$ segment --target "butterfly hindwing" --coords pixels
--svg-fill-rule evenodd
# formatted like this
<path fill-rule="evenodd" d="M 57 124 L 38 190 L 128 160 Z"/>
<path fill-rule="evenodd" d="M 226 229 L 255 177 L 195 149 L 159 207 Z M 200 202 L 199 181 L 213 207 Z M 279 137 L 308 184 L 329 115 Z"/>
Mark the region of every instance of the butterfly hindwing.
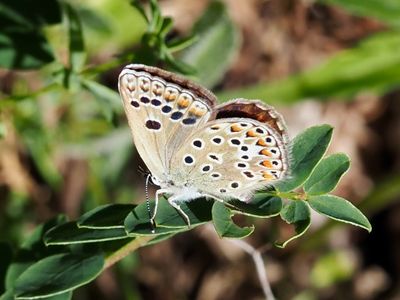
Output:
<path fill-rule="evenodd" d="M 255 191 L 283 178 L 287 171 L 287 149 L 282 137 L 271 127 L 256 120 L 248 118 L 224 118 L 211 121 L 193 133 L 179 150 L 173 158 L 171 174 L 178 178 L 190 178 L 190 184 L 194 186 L 202 193 L 212 195 L 221 199 L 227 199 L 236 198 L 247 202 Z"/>

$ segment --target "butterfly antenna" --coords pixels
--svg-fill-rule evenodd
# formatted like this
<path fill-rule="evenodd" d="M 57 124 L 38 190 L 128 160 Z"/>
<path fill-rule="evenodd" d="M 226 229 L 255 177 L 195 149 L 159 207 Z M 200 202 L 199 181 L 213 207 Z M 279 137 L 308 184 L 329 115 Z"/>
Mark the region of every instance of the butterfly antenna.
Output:
<path fill-rule="evenodd" d="M 153 220 L 151 211 L 150 204 L 148 188 L 149 183 L 151 176 L 151 174 L 149 173 L 146 178 L 145 191 L 146 204 L 148 212 L 151 225 L 152 229 L 152 233 L 156 232 L 155 231 L 155 227 L 154 220 Z"/>

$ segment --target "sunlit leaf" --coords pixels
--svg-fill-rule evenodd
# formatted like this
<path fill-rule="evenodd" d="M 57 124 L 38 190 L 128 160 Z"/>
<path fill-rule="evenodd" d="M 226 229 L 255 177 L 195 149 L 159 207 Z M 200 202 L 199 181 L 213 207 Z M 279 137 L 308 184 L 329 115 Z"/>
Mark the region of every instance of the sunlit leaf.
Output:
<path fill-rule="evenodd" d="M 233 238 L 243 238 L 251 234 L 254 230 L 254 226 L 246 227 L 240 227 L 234 223 L 231 218 L 233 214 L 229 208 L 228 208 L 222 203 L 218 201 L 215 201 L 212 210 L 212 218 L 214 226 L 217 232 L 220 237 Z"/>
<path fill-rule="evenodd" d="M 283 242 L 277 242 L 276 245 L 283 248 L 290 242 L 297 238 L 301 236 L 306 232 L 309 227 L 311 223 L 310 214 L 310 210 L 308 206 L 304 201 L 300 200 L 292 201 L 285 205 L 281 212 L 281 218 L 289 224 L 294 225 L 295 234 L 290 238 Z"/>
<path fill-rule="evenodd" d="M 67 245 L 74 244 L 91 243 L 98 242 L 129 238 L 123 228 L 99 229 L 79 228 L 75 222 L 69 222 L 64 224 L 56 226 L 47 232 L 44 238 L 46 245 Z"/>
<path fill-rule="evenodd" d="M 349 158 L 344 154 L 333 154 L 321 160 L 313 171 L 309 178 L 307 180 L 304 185 L 304 190 L 307 194 L 312 195 L 316 195 L 325 194 L 331 192 L 337 185 L 339 181 L 344 174 L 349 168 L 350 164 Z"/>
<path fill-rule="evenodd" d="M 28 268 L 16 281 L 15 289 L 16 299 L 33 299 L 42 296 L 50 296 L 60 294 L 76 288 L 91 281 L 99 275 L 103 268 L 104 260 L 103 255 L 98 255 L 84 256 L 68 254 L 59 254 L 52 256 L 46 257 Z"/>
<path fill-rule="evenodd" d="M 367 218 L 351 203 L 345 199 L 336 196 L 330 195 L 323 195 L 319 196 L 311 196 L 308 201 L 312 209 L 335 220 L 346 223 L 361 227 L 365 229 L 370 232 L 372 229 L 371 225 Z"/>
<path fill-rule="evenodd" d="M 321 125 L 319 126 L 314 126 L 307 129 L 295 137 L 292 143 L 292 146 L 290 162 L 290 176 L 282 181 L 277 183 L 275 186 L 279 191 L 290 191 L 302 185 L 307 179 L 317 164 L 323 156 L 330 142 L 332 136 L 333 128 L 328 125 Z"/>

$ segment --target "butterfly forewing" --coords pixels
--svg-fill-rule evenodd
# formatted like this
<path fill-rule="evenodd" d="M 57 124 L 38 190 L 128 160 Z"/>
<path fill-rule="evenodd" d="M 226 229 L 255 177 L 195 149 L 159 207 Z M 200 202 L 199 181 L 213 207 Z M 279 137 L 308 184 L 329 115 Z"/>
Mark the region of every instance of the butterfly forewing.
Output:
<path fill-rule="evenodd" d="M 186 138 L 197 128 L 204 125 L 210 117 L 216 98 L 208 91 L 180 77 L 157 68 L 140 65 L 128 65 L 121 73 L 119 79 L 119 88 L 123 101 L 125 110 L 132 133 L 135 145 L 141 157 L 153 176 L 162 181 L 167 180 L 171 163 L 171 158 L 178 148 L 184 143 Z"/>

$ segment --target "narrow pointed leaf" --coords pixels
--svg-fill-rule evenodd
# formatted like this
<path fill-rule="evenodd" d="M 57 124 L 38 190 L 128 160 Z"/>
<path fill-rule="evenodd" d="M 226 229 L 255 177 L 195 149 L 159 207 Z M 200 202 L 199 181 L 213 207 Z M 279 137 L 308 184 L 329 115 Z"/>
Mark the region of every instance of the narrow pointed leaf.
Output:
<path fill-rule="evenodd" d="M 339 153 L 328 156 L 321 160 L 313 171 L 309 178 L 307 180 L 304 185 L 304 190 L 307 194 L 312 195 L 319 195 L 328 193 L 332 191 L 336 187 L 338 183 L 341 178 L 350 167 L 350 161 L 347 155 Z"/>
<path fill-rule="evenodd" d="M 310 226 L 311 222 L 310 214 L 310 210 L 308 206 L 304 201 L 300 200 L 292 201 L 285 205 L 281 212 L 281 218 L 289 224 L 294 225 L 295 234 L 287 240 L 283 242 L 276 242 L 276 246 L 283 248 L 290 242 L 304 234 Z"/>
<path fill-rule="evenodd" d="M 239 33 L 230 18 L 223 3 L 218 1 L 212 1 L 202 17 L 194 24 L 193 33 L 198 36 L 198 41 L 194 44 L 182 52 L 180 57 L 183 61 L 192 66 L 197 70 L 196 76 L 200 83 L 208 87 L 213 87 L 221 80 L 239 49 Z"/>
<path fill-rule="evenodd" d="M 79 228 L 75 222 L 70 222 L 54 227 L 45 234 L 44 239 L 46 245 L 67 245 L 72 244 L 91 243 L 98 242 L 129 238 L 128 237 L 124 229 L 125 228 L 100 229 Z"/>
<path fill-rule="evenodd" d="M 234 208 L 231 208 L 233 212 L 250 216 L 262 218 L 267 218 L 275 216 L 279 214 L 282 208 L 282 201 L 280 197 L 270 195 L 266 193 L 257 193 L 250 202 L 246 203 L 242 201 L 236 200 L 230 201 L 229 204 L 233 204 Z"/>
<path fill-rule="evenodd" d="M 70 68 L 76 71 L 81 71 L 85 63 L 86 57 L 82 27 L 81 21 L 79 15 L 72 6 L 68 3 L 64 3 L 65 10 L 68 21 L 69 31 L 69 58 Z"/>
<path fill-rule="evenodd" d="M 323 195 L 319 196 L 312 196 L 307 200 L 313 210 L 335 220 L 342 222 L 351 224 L 366 229 L 369 233 L 372 229 L 371 224 L 365 216 L 350 202 L 340 197 L 332 195 Z"/>
<path fill-rule="evenodd" d="M 100 206 L 86 213 L 78 219 L 77 223 L 78 227 L 83 228 L 99 229 L 124 228 L 124 221 L 127 216 L 135 207 L 135 205 L 129 204 L 110 204 L 108 205 Z"/>
<path fill-rule="evenodd" d="M 233 214 L 230 209 L 226 207 L 222 202 L 215 201 L 212 209 L 212 213 L 213 223 L 216 230 L 218 234 L 221 238 L 225 237 L 230 238 L 243 238 L 251 234 L 254 230 L 254 226 L 246 227 L 240 227 L 233 222 L 231 218 Z"/>
<path fill-rule="evenodd" d="M 280 191 L 290 191 L 302 185 L 307 179 L 317 164 L 321 159 L 325 153 L 328 146 L 331 140 L 333 129 L 330 125 L 321 125 L 319 126 L 314 126 L 307 129 L 294 138 L 291 153 L 289 171 L 290 169 L 290 176 L 286 179 L 276 184 L 275 187 Z"/>
<path fill-rule="evenodd" d="M 83 256 L 68 254 L 59 254 L 44 258 L 35 264 L 29 267 L 16 281 L 15 289 L 16 299 L 33 299 L 46 296 L 53 296 L 67 292 L 91 281 L 101 273 L 104 263 L 104 259 L 102 255 Z"/>

